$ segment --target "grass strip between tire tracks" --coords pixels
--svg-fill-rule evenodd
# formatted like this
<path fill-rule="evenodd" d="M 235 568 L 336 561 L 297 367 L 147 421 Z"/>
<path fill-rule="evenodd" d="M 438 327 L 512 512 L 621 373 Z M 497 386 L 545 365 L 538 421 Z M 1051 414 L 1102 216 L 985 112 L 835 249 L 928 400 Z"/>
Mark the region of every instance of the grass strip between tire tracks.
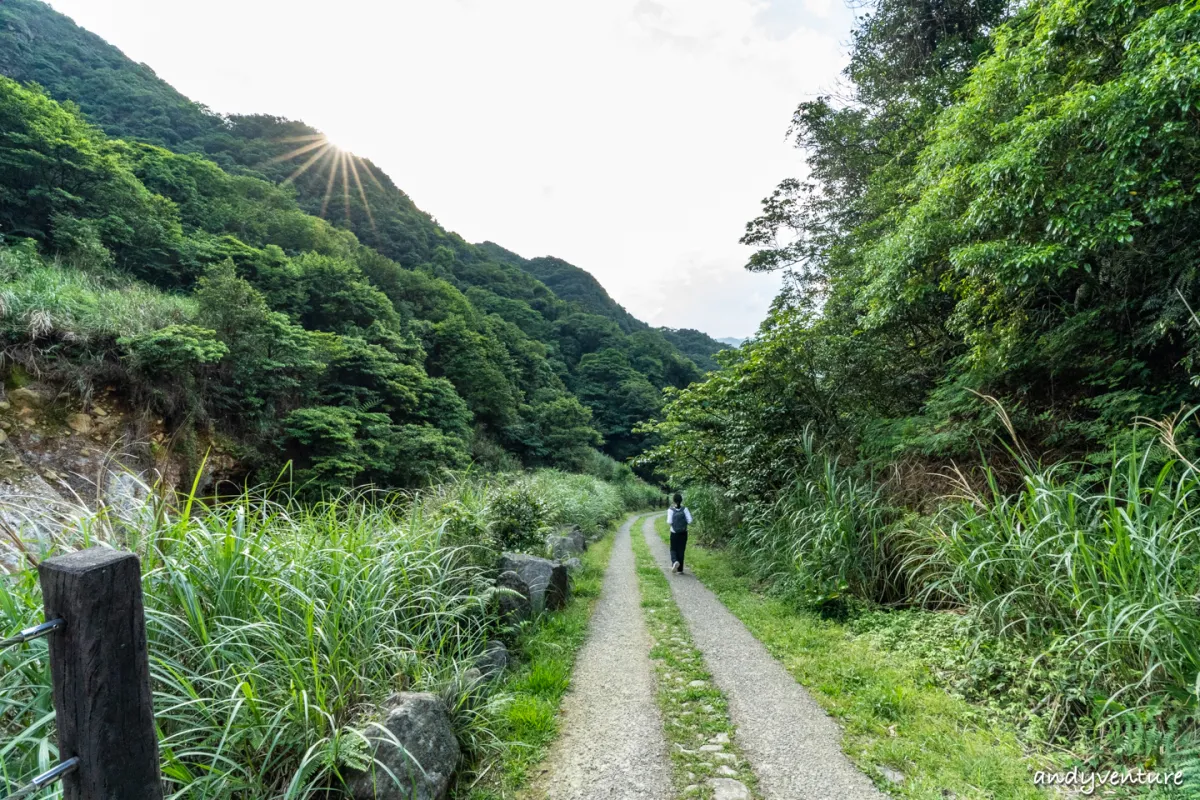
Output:
<path fill-rule="evenodd" d="M 636 524 L 632 539 L 637 571 L 647 626 L 654 643 L 651 656 L 655 666 L 658 702 L 663 718 L 664 733 L 670 749 L 674 785 L 678 796 L 712 798 L 713 792 L 706 778 L 728 778 L 740 781 L 750 789 L 754 798 L 762 797 L 756 790 L 756 779 L 748 762 L 738 747 L 725 696 L 715 685 L 699 650 L 695 647 L 689 630 L 672 596 L 667 577 L 654 561 L 643 536 L 640 524 Z"/>

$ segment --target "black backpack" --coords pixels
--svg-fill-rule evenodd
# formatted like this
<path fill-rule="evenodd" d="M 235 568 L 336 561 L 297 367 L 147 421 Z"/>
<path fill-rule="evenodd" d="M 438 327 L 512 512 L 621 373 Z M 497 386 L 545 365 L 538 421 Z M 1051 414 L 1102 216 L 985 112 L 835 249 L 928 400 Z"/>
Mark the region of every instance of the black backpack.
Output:
<path fill-rule="evenodd" d="M 683 507 L 673 508 L 671 527 L 672 532 L 677 533 L 687 533 L 688 527 L 686 512 Z"/>

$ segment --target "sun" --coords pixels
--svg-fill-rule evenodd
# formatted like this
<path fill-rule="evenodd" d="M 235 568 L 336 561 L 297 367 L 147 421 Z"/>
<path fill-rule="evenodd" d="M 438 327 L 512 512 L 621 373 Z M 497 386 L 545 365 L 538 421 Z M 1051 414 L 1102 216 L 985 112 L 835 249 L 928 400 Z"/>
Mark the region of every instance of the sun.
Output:
<path fill-rule="evenodd" d="M 327 213 L 340 177 L 345 220 L 350 223 L 351 180 L 374 231 L 375 223 L 359 170 L 361 159 L 335 143 L 326 134 L 316 133 L 307 135 L 283 138 L 275 141 L 282 143 L 296 144 L 295 148 L 271 159 L 268 164 L 294 160 L 301 162 L 282 183 L 288 184 L 312 169 L 324 170 L 327 177 L 326 187 L 320 213 L 321 218 L 327 218 Z M 383 187 L 367 163 L 360 166 L 373 183 L 382 191 Z"/>

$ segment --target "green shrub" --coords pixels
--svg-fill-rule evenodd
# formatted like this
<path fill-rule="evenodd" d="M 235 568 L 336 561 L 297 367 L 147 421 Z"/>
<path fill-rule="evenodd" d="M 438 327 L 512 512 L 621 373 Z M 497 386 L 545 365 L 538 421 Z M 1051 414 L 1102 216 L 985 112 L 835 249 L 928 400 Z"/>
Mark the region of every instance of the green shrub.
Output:
<path fill-rule="evenodd" d="M 215 331 L 192 325 L 172 325 L 160 329 L 120 339 L 119 343 L 126 349 L 128 361 L 133 369 L 155 378 L 164 378 L 183 373 L 192 373 L 199 367 L 219 361 L 228 351 L 224 344 L 216 340 Z"/>
<path fill-rule="evenodd" d="M 113 255 L 103 243 L 98 225 L 95 220 L 82 220 L 63 214 L 57 214 L 52 217 L 52 234 L 60 255 L 75 269 L 100 270 L 112 268 L 114 262 Z"/>
<path fill-rule="evenodd" d="M 627 476 L 632 476 L 632 469 L 602 452 L 593 449 L 589 451 L 586 457 L 582 460 L 579 471 L 586 474 L 604 481 L 615 483 L 625 480 Z"/>
<path fill-rule="evenodd" d="M 491 531 L 495 540 L 502 549 L 528 551 L 539 549 L 548 521 L 546 502 L 526 482 L 519 482 L 499 493 L 491 502 L 488 513 Z"/>
<path fill-rule="evenodd" d="M 614 484 L 620 496 L 623 508 L 629 511 L 638 511 L 651 509 L 663 504 L 663 495 L 659 489 L 643 481 L 631 473 Z"/>
<path fill-rule="evenodd" d="M 296 481 L 304 490 L 320 492 L 364 482 L 365 475 L 384 470 L 386 453 L 383 446 L 390 421 L 385 414 L 359 412 L 349 408 L 325 406 L 295 410 L 284 421 L 284 452 L 293 457 L 296 468 Z"/>
<path fill-rule="evenodd" d="M 203 417 L 203 392 L 202 381 L 205 367 L 220 361 L 228 352 L 226 345 L 216 339 L 215 331 L 192 325 L 171 325 L 163 328 L 119 339 L 118 343 L 125 351 L 125 360 L 132 374 L 139 378 L 138 391 L 155 409 L 179 423 L 183 414 L 197 414 Z"/>

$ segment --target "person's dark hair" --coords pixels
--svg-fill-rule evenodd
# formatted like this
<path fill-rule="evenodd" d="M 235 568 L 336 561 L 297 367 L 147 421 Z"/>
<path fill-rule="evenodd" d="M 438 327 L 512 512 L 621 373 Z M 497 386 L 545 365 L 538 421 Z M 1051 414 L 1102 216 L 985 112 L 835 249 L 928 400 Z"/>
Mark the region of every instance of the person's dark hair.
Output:
<path fill-rule="evenodd" d="M 673 495 L 673 500 L 676 505 L 681 505 L 683 500 L 682 495 L 678 493 Z"/>

